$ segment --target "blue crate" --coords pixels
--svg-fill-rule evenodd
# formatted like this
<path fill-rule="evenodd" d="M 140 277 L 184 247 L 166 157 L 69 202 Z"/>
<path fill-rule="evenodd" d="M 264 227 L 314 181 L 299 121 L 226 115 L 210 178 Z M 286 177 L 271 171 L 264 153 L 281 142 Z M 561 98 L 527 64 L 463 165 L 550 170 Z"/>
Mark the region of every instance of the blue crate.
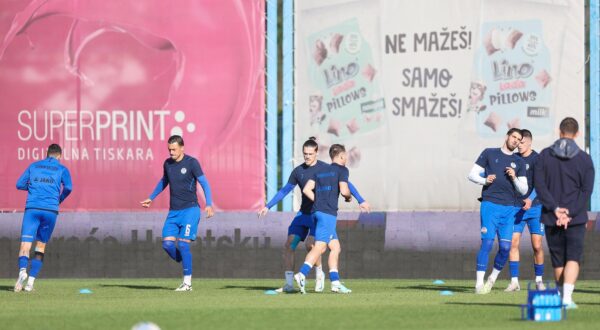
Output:
<path fill-rule="evenodd" d="M 532 284 L 535 289 L 535 283 L 530 282 L 528 285 L 528 297 L 526 305 L 521 305 L 521 315 L 523 320 L 530 320 L 540 322 L 556 322 L 566 318 L 566 310 L 561 298 L 559 291 L 556 287 L 551 288 L 549 282 L 546 282 L 547 290 L 542 290 L 532 289 Z"/>

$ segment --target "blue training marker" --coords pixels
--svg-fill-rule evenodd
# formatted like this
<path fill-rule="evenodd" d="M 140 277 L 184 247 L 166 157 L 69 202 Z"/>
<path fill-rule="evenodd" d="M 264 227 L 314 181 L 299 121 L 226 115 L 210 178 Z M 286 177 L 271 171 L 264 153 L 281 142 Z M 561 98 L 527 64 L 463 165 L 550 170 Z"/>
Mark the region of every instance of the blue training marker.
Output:
<path fill-rule="evenodd" d="M 273 290 L 266 290 L 264 293 L 268 295 L 277 295 L 278 293 L 277 291 Z"/>
<path fill-rule="evenodd" d="M 92 292 L 92 291 L 86 288 L 82 289 L 80 289 L 79 292 L 81 294 L 91 294 Z"/>
<path fill-rule="evenodd" d="M 440 291 L 440 295 L 446 296 L 450 296 L 453 295 L 453 292 L 448 290 L 442 290 L 444 291 Z"/>
<path fill-rule="evenodd" d="M 438 285 L 442 285 L 446 283 L 442 280 L 436 279 L 438 280 L 433 281 L 433 284 Z"/>

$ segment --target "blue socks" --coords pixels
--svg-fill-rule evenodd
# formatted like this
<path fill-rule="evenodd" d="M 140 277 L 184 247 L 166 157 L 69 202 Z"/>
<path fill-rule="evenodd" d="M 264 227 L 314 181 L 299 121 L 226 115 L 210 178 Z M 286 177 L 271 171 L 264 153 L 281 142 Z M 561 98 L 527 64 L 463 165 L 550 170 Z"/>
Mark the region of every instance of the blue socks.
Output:
<path fill-rule="evenodd" d="M 509 264 L 509 266 L 511 277 L 519 277 L 519 261 L 510 261 Z"/>
<path fill-rule="evenodd" d="M 177 262 L 181 262 L 182 261 L 182 257 L 180 252 L 177 248 L 175 244 L 175 241 L 171 241 L 165 240 L 162 243 L 163 248 L 170 257 Z"/>
<path fill-rule="evenodd" d="M 190 243 L 182 241 L 178 241 L 178 245 L 181 256 L 181 258 L 183 269 L 183 276 L 192 275 L 192 256 L 190 248 Z"/>
<path fill-rule="evenodd" d="M 340 279 L 338 271 L 330 271 L 330 281 L 332 282 L 341 280 Z"/>
<path fill-rule="evenodd" d="M 306 277 L 309 273 L 312 268 L 312 266 L 306 263 L 304 263 L 300 269 L 300 271 L 299 272 L 303 274 Z"/>
<path fill-rule="evenodd" d="M 489 255 L 492 249 L 494 240 L 492 239 L 482 239 L 482 242 L 481 247 L 477 256 L 477 271 L 486 271 Z"/>
<path fill-rule="evenodd" d="M 543 276 L 544 274 L 544 264 L 534 264 L 534 268 L 535 276 Z"/>
<path fill-rule="evenodd" d="M 18 260 L 19 268 L 19 270 L 23 269 L 27 269 L 28 265 L 29 259 L 27 256 L 20 256 Z"/>
<path fill-rule="evenodd" d="M 511 246 L 511 242 L 509 241 L 500 241 L 499 244 L 499 250 L 495 258 L 494 263 L 494 268 L 498 270 L 502 270 L 506 263 L 509 257 L 510 248 Z"/>

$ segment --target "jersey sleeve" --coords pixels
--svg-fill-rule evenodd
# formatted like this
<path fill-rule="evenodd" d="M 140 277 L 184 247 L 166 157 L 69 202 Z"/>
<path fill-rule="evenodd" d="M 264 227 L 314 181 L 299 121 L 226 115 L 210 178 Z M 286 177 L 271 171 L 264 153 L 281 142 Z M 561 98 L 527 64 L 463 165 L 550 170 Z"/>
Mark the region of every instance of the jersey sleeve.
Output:
<path fill-rule="evenodd" d="M 339 181 L 341 182 L 345 182 L 347 183 L 349 179 L 349 172 L 348 168 L 344 167 L 342 167 L 340 168 L 340 172 Z"/>
<path fill-rule="evenodd" d="M 485 149 L 480 155 L 476 161 L 474 163 L 485 169 L 488 164 L 487 163 L 487 153 L 488 149 Z"/>
<path fill-rule="evenodd" d="M 30 167 L 27 167 L 27 168 L 22 174 L 17 181 L 16 186 L 17 189 L 19 190 L 23 190 L 27 191 L 29 186 L 30 174 Z"/>
<path fill-rule="evenodd" d="M 59 198 L 59 203 L 62 203 L 69 195 L 72 191 L 73 187 L 72 186 L 72 181 L 71 176 L 69 170 L 65 167 L 63 170 L 61 178 L 62 184 L 62 190 L 61 194 Z"/>
<path fill-rule="evenodd" d="M 192 161 L 191 167 L 192 175 L 196 178 L 200 177 L 204 175 L 203 171 L 198 160 L 194 158 Z"/>
<path fill-rule="evenodd" d="M 297 169 L 294 169 L 291 173 L 288 180 L 288 185 L 294 185 L 292 186 L 299 185 L 299 181 L 297 179 Z"/>

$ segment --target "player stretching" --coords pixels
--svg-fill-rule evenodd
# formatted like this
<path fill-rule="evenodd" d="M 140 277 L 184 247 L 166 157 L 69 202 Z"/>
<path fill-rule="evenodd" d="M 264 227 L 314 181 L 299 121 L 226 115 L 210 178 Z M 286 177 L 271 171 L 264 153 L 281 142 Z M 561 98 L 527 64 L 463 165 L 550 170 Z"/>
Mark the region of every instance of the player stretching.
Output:
<path fill-rule="evenodd" d="M 182 263 L 183 273 L 183 283 L 174 291 L 192 291 L 192 254 L 190 248 L 190 242 L 195 240 L 201 213 L 196 192 L 197 181 L 199 182 L 205 194 L 207 218 L 212 217 L 214 213 L 212 207 L 212 200 L 210 187 L 198 161 L 194 158 L 184 154 L 184 142 L 181 136 L 173 135 L 168 140 L 168 149 L 171 157 L 163 163 L 163 176 L 148 199 L 141 202 L 143 207 L 148 208 L 156 197 L 169 185 L 170 199 L 169 211 L 162 230 L 163 248 L 172 259 Z"/>
<path fill-rule="evenodd" d="M 276 291 L 283 292 L 294 292 L 293 279 L 293 270 L 295 266 L 295 250 L 300 241 L 304 241 L 307 251 L 310 251 L 314 245 L 315 225 L 314 219 L 312 215 L 312 210 L 313 202 L 303 194 L 300 210 L 294 218 L 288 229 L 288 237 L 285 244 L 284 257 L 284 261 L 286 269 L 285 274 L 285 285 Z M 304 163 L 296 167 L 292 172 L 286 185 L 280 189 L 273 199 L 268 202 L 266 206 L 259 211 L 259 216 L 263 216 L 298 185 L 302 190 L 312 175 L 329 166 L 324 162 L 317 160 L 318 146 L 314 137 L 310 137 L 303 145 L 303 149 Z M 322 269 L 321 258 L 315 262 L 316 275 L 315 292 L 322 292 L 324 288 L 324 282 L 325 276 Z M 351 183 L 349 183 L 350 190 L 363 210 L 369 210 L 370 206 L 360 195 Z"/>
<path fill-rule="evenodd" d="M 509 267 L 511 275 L 511 284 L 504 290 L 508 292 L 515 291 L 520 291 L 520 286 L 518 281 L 519 273 L 519 250 L 520 238 L 527 223 L 531 237 L 531 241 L 534 252 L 534 269 L 536 286 L 539 291 L 545 289 L 542 279 L 544 271 L 544 253 L 542 247 L 542 238 L 544 235 L 544 225 L 540 222 L 542 206 L 537 197 L 533 184 L 533 172 L 538 153 L 531 148 L 532 140 L 532 135 L 529 130 L 521 129 L 522 139 L 518 147 L 520 157 L 524 160 L 526 167 L 526 173 L 528 185 L 528 191 L 523 200 L 524 204 L 521 210 L 517 213 L 513 233 L 509 261 Z"/>
<path fill-rule="evenodd" d="M 330 269 L 331 291 L 339 293 L 351 293 L 350 289 L 346 288 L 340 281 L 338 270 L 338 259 L 341 249 L 336 230 L 338 199 L 340 194 L 345 197 L 347 201 L 352 197 L 348 185 L 349 170 L 345 167 L 346 159 L 345 149 L 343 145 L 335 144 L 328 150 L 333 163 L 313 175 L 304 187 L 303 192 L 308 198 L 314 202 L 312 210 L 316 220 L 315 245 L 306 256 L 304 264 L 294 276 L 302 294 L 306 294 L 305 285 L 305 279 L 313 266 L 329 246 L 330 250 L 328 265 Z"/>
<path fill-rule="evenodd" d="M 509 256 L 515 216 L 522 204 L 521 195 L 527 194 L 528 188 L 525 165 L 522 158 L 512 153 L 518 146 L 522 137 L 520 129 L 512 128 L 507 132 L 504 144 L 501 148 L 488 148 L 483 151 L 475 163 L 469 175 L 470 181 L 483 185 L 482 192 L 482 202 L 480 207 L 481 237 L 482 242 L 477 258 L 476 285 L 475 289 L 477 294 L 485 294 L 490 292 L 500 272 L 504 266 Z M 499 250 L 495 257 L 493 270 L 484 286 L 484 278 L 490 252 L 497 234 L 499 241 Z M 480 176 L 481 172 L 485 173 L 485 177 Z"/>
<path fill-rule="evenodd" d="M 49 241 L 55 225 L 59 209 L 59 204 L 63 202 L 72 191 L 72 183 L 69 170 L 59 162 L 63 151 L 58 144 L 52 144 L 48 147 L 46 159 L 32 163 L 19 178 L 16 184 L 16 189 L 28 191 L 21 232 L 21 242 L 18 262 L 20 271 L 14 288 L 14 292 L 20 292 L 27 279 L 24 291 L 33 291 L 34 282 L 42 267 L 46 245 Z M 29 277 L 27 271 L 31 246 L 36 239 L 35 255 L 31 262 Z"/>

